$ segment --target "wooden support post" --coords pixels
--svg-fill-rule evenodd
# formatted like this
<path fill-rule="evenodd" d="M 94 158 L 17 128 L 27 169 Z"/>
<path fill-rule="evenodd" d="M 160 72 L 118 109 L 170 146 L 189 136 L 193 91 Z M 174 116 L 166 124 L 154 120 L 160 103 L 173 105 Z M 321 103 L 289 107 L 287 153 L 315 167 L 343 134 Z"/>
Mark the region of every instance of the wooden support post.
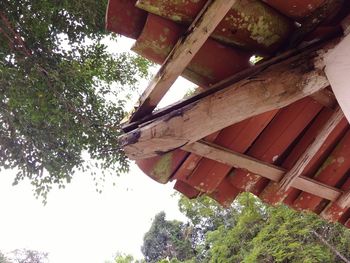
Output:
<path fill-rule="evenodd" d="M 282 108 L 298 100 L 308 96 L 328 86 L 329 83 L 322 69 L 321 62 L 325 53 L 318 56 L 319 52 L 305 52 L 280 63 L 271 66 L 253 77 L 242 80 L 208 96 L 162 116 L 131 131 L 120 137 L 121 143 L 130 159 L 140 159 L 150 157 L 179 148 L 186 144 L 192 143 L 208 135 L 253 116 L 275 109 Z"/>
<path fill-rule="evenodd" d="M 297 162 L 289 172 L 287 172 L 280 182 L 280 189 L 282 192 L 287 190 L 288 188 L 292 186 L 294 180 L 298 177 L 303 173 L 305 168 L 309 163 L 317 152 L 319 151 L 321 147 L 335 127 L 337 126 L 344 117 L 342 110 L 338 107 L 335 111 L 331 117 L 326 123 L 323 128 L 320 132 L 316 137 L 314 141 L 306 150 L 298 160 Z"/>
<path fill-rule="evenodd" d="M 139 105 L 134 114 L 130 117 L 130 122 L 137 120 L 152 112 L 157 105 L 171 86 L 176 80 L 199 50 L 207 39 L 237 0 L 208 0 L 207 3 L 184 35 L 177 43 L 160 69 L 148 86 L 140 98 Z"/>
<path fill-rule="evenodd" d="M 238 168 L 245 169 L 255 174 L 260 175 L 273 181 L 278 182 L 283 177 L 286 172 L 284 169 L 258 160 L 254 158 L 241 154 L 211 143 L 202 140 L 192 144 L 186 145 L 182 149 L 225 164 Z M 342 195 L 342 191 L 333 187 L 324 184 L 312 179 L 302 176 L 300 176 L 293 181 L 292 186 L 293 187 L 298 189 L 315 195 L 334 202 Z"/>

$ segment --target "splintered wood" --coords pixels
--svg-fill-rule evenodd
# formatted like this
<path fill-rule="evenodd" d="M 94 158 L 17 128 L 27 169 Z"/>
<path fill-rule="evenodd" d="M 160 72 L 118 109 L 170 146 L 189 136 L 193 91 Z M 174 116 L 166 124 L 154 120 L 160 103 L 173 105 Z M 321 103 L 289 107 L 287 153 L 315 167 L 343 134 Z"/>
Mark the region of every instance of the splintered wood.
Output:
<path fill-rule="evenodd" d="M 307 52 L 299 55 L 277 64 L 273 65 L 256 75 L 233 84 L 217 92 L 167 114 L 159 118 L 144 124 L 120 137 L 121 142 L 127 155 L 132 159 L 140 159 L 150 157 L 179 148 L 187 144 L 192 143 L 208 135 L 253 116 L 275 109 L 282 108 L 327 87 L 329 83 L 322 68 L 317 68 L 315 62 L 323 59 L 324 51 L 320 56 L 318 52 Z"/>

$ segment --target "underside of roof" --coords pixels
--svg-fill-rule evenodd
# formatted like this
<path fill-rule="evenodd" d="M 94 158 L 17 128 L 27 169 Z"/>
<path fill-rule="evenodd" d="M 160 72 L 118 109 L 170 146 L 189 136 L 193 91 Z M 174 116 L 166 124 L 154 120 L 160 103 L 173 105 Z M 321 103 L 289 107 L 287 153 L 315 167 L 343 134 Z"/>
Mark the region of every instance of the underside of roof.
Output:
<path fill-rule="evenodd" d="M 349 123 L 342 111 L 350 102 L 332 86 L 339 86 L 330 66 L 327 78 L 324 72 L 325 65 L 313 61 L 324 62 L 323 53 L 329 53 L 338 48 L 349 50 L 349 45 L 340 45 L 349 39 L 346 35 L 349 28 L 349 1 L 333 0 L 293 0 L 289 1 L 271 0 L 230 0 L 231 4 L 228 8 L 219 1 L 136 0 L 109 0 L 106 21 L 106 29 L 136 39 L 133 51 L 163 66 L 150 85 L 154 88 L 165 75 L 178 70 L 175 66 L 167 73 L 179 49 L 191 58 L 178 73 L 199 86 L 199 94 L 160 111 L 152 112 L 162 95 L 155 99 L 149 94 L 140 99 L 139 109 L 124 128 L 126 133 L 122 139 L 126 152 L 148 176 L 161 183 L 176 180 L 175 189 L 192 199 L 205 193 L 224 205 L 229 205 L 240 192 L 249 191 L 271 204 L 284 203 L 297 210 L 310 210 L 331 221 L 337 221 L 350 228 L 350 134 Z M 197 45 L 197 40 L 190 42 L 194 34 L 209 34 L 195 52 L 189 49 Z M 217 25 L 211 30 L 205 20 L 212 16 L 212 23 L 218 18 Z M 250 59 L 253 55 L 261 57 L 263 61 L 253 65 Z M 224 10 L 222 16 L 217 18 L 212 6 Z"/>

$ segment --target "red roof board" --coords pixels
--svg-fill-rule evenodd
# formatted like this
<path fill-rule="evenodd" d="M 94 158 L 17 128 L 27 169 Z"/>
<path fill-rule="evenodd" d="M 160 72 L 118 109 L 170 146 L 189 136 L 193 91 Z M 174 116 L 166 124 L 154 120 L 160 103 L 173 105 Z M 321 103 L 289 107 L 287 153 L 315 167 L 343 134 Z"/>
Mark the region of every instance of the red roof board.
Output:
<path fill-rule="evenodd" d="M 324 21 L 315 25 L 316 29 L 302 36 L 309 41 L 324 33 L 338 28 L 342 17 L 349 13 L 349 2 L 345 3 L 337 17 L 333 19 L 334 15 L 340 8 L 337 1 L 315 0 L 293 0 L 289 1 L 267 0 L 239 0 L 239 4 L 242 12 L 246 12 L 253 27 L 262 10 L 267 10 L 270 15 L 268 19 L 286 24 L 285 30 L 281 30 L 276 41 L 263 47 L 254 44 L 257 36 L 248 33 L 249 25 L 242 29 L 232 28 L 232 24 L 222 23 L 220 29 L 231 30 L 232 43 L 219 35 L 217 30 L 207 41 L 194 59 L 184 72 L 184 76 L 204 88 L 209 88 L 213 84 L 248 67 L 248 58 L 251 54 L 272 53 L 286 47 L 292 36 L 291 31 L 296 21 L 302 25 L 308 18 L 323 17 Z M 207 194 L 223 205 L 229 205 L 240 192 L 249 191 L 257 195 L 264 201 L 271 204 L 282 202 L 296 209 L 304 209 L 314 211 L 327 220 L 340 222 L 350 228 L 350 208 L 345 209 L 314 195 L 292 188 L 282 194 L 278 192 L 278 184 L 260 176 L 241 169 L 236 169 L 215 161 L 193 154 L 189 154 L 181 150 L 176 150 L 162 156 L 137 161 L 143 171 L 158 182 L 165 183 L 169 180 L 176 180 L 174 188 L 190 198 L 194 198 L 202 194 Z M 235 124 L 205 138 L 208 141 L 232 150 L 281 167 L 290 170 L 301 155 L 314 140 L 320 129 L 332 115 L 333 110 L 325 107 L 311 98 L 305 98 L 282 109 L 264 113 Z M 162 63 L 188 25 L 199 11 L 206 0 L 197 1 L 197 5 L 191 2 L 191 6 L 181 6 L 179 1 L 110 0 L 107 15 L 107 28 L 114 32 L 138 39 L 133 49 L 140 54 L 158 63 Z M 312 178 L 320 182 L 346 190 L 350 190 L 350 133 L 348 120 L 345 119 L 335 128 L 304 171 L 303 176 Z M 237 39 L 233 30 L 239 31 L 240 43 L 231 45 Z M 262 32 L 260 37 L 270 37 Z M 234 12 L 239 7 L 234 7 L 230 12 Z M 257 12 L 248 12 L 247 7 Z"/>

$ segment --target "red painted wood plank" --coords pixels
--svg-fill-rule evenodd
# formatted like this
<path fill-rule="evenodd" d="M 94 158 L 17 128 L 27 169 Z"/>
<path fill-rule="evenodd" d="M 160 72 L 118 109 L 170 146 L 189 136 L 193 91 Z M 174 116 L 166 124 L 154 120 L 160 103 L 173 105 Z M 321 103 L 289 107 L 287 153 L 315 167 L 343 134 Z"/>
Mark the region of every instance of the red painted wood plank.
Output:
<path fill-rule="evenodd" d="M 318 115 L 307 130 L 300 140 L 294 147 L 290 153 L 283 162 L 281 166 L 287 170 L 291 169 L 299 158 L 307 148 L 314 140 L 320 130 L 332 115 L 333 111 L 325 107 Z M 306 168 L 302 175 L 309 177 L 313 175 L 317 170 L 317 169 L 324 161 L 333 149 L 335 144 L 341 139 L 348 127 L 347 121 L 344 119 L 333 131 L 321 148 L 314 157 Z M 300 192 L 300 190 L 293 188 L 288 189 L 285 193 L 279 192 L 278 183 L 270 182 L 260 195 L 260 198 L 267 203 L 276 204 L 283 201 L 287 204 L 291 203 L 296 199 Z"/>
<path fill-rule="evenodd" d="M 215 141 L 216 145 L 217 144 L 238 152 L 245 152 L 273 118 L 277 112 L 277 109 L 251 118 L 229 127 L 223 130 Z M 220 184 L 232 168 L 232 167 L 204 158 L 203 158 L 191 175 L 188 180 L 189 184 L 194 186 L 198 190 L 209 193 L 213 192 Z"/>
<path fill-rule="evenodd" d="M 337 205 L 337 203 L 333 202 L 335 203 L 329 203 L 326 208 L 322 211 L 320 215 L 325 219 L 329 221 L 336 222 L 340 220 L 349 210 L 349 208 L 342 208 Z M 346 191 L 350 190 L 350 176 L 346 181 L 341 188 L 342 190 Z"/>
<path fill-rule="evenodd" d="M 220 182 L 220 183 L 217 187 L 214 192 L 212 192 L 209 196 L 215 200 L 220 204 L 225 207 L 229 207 L 230 205 L 234 200 L 239 193 L 240 195 L 240 191 L 231 184 L 227 177 Z"/>
<path fill-rule="evenodd" d="M 192 173 L 195 168 L 196 168 L 203 157 L 195 154 L 190 154 L 177 171 L 172 179 L 175 180 L 181 180 L 185 182 L 187 181 L 189 177 Z M 216 132 L 216 133 L 210 135 L 205 138 L 206 141 L 212 142 L 216 139 L 220 132 Z"/>
<path fill-rule="evenodd" d="M 349 229 L 350 227 L 350 209 L 348 209 L 341 217 L 338 221 L 340 223 L 348 227 Z"/>
<path fill-rule="evenodd" d="M 319 169 L 313 178 L 314 179 L 321 182 L 331 186 L 336 186 L 343 178 L 346 174 L 350 167 L 350 131 L 347 131 L 344 137 L 338 144 L 331 154 Z M 327 203 L 323 202 L 322 203 L 323 199 L 317 196 L 308 193 L 302 192 L 298 197 L 292 205 L 297 209 L 303 209 L 311 210 L 317 212 L 322 211 L 324 207 Z"/>
<path fill-rule="evenodd" d="M 271 163 L 276 163 L 289 147 L 298 137 L 319 112 L 322 107 L 310 98 L 305 98 L 281 110 L 263 132 L 256 141 L 248 152 L 248 155 L 263 161 Z M 258 195 L 264 188 L 268 184 L 269 180 L 241 169 L 235 169 L 230 174 L 231 183 L 239 189 L 243 191 L 248 191 Z"/>
<path fill-rule="evenodd" d="M 175 150 L 177 151 L 170 152 L 163 155 L 139 160 L 136 163 L 141 170 L 147 175 L 151 178 L 160 183 L 167 183 L 188 155 L 188 153 L 182 150 Z"/>
<path fill-rule="evenodd" d="M 184 182 L 179 180 L 177 180 L 174 186 L 174 189 L 185 195 L 187 198 L 191 199 L 195 198 L 200 195 L 200 192 L 191 186 Z"/>

